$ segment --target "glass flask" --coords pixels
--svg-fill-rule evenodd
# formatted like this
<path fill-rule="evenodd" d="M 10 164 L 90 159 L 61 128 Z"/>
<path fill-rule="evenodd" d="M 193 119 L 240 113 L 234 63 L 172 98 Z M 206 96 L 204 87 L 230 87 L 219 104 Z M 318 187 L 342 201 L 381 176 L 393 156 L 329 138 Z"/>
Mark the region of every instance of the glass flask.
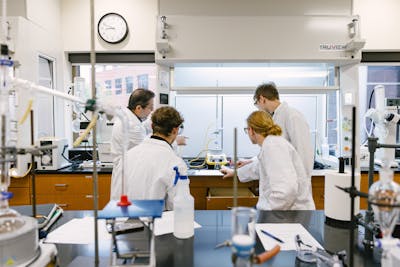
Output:
<path fill-rule="evenodd" d="M 232 239 L 233 263 L 235 267 L 248 267 L 252 266 L 252 258 L 254 250 L 256 231 L 255 233 L 256 210 L 252 208 L 246 207 L 236 207 L 232 209 Z"/>
<path fill-rule="evenodd" d="M 395 207 L 400 203 L 400 187 L 397 183 L 393 182 L 393 171 L 387 167 L 385 167 L 379 171 L 380 180 L 372 184 L 369 190 L 369 201 L 371 205 L 374 212 L 374 216 L 376 221 L 379 225 L 382 233 L 382 244 L 389 244 L 391 239 L 393 239 L 391 235 L 399 216 L 399 208 Z M 390 248 L 383 246 L 382 256 L 381 260 L 382 264 L 388 260 L 389 260 L 388 252 Z"/>

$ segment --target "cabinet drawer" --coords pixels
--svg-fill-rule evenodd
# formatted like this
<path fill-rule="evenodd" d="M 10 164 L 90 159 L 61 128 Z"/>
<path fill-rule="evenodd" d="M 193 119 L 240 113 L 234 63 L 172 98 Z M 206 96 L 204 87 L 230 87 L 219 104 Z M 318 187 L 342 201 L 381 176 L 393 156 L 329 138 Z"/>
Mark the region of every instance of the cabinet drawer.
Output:
<path fill-rule="evenodd" d="M 88 194 L 92 194 L 93 188 L 93 179 L 91 173 L 86 175 L 41 175 L 36 177 L 36 188 L 37 194 L 59 194 L 63 195 Z M 99 195 L 105 195 L 110 194 L 110 175 L 98 175 L 98 185 Z"/>
<path fill-rule="evenodd" d="M 30 175 L 29 175 L 22 178 L 11 178 L 10 181 L 10 187 L 29 187 L 30 185 Z"/>
<path fill-rule="evenodd" d="M 13 198 L 10 199 L 9 203 L 11 206 L 14 205 L 29 205 L 30 203 L 30 192 L 29 188 L 17 187 L 11 187 L 10 186 L 9 191 L 13 193 Z"/>
<path fill-rule="evenodd" d="M 222 210 L 229 209 L 233 207 L 233 188 L 210 188 L 209 191 L 206 203 L 206 209 L 211 210 Z M 238 188 L 238 195 L 237 202 L 238 206 L 242 206 L 253 207 L 257 204 L 258 198 L 247 188 Z"/>
<path fill-rule="evenodd" d="M 37 195 L 37 203 L 40 204 L 53 204 L 53 203 L 57 204 L 61 207 L 66 210 L 93 210 L 94 205 L 93 202 L 93 195 L 90 194 L 86 195 L 76 195 L 64 196 L 49 194 L 45 195 Z M 104 208 L 104 207 L 109 201 L 109 196 L 99 195 L 99 210 Z"/>

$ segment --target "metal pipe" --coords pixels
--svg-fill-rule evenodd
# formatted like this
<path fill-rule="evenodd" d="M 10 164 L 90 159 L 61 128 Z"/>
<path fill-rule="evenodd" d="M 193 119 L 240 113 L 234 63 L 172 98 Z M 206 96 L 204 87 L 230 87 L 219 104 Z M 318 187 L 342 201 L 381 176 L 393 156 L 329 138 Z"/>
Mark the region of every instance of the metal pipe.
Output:
<path fill-rule="evenodd" d="M 377 146 L 377 142 L 378 138 L 376 137 L 368 137 L 368 150 L 370 154 L 369 157 L 368 181 L 368 190 L 373 183 L 374 173 L 374 165 L 375 153 Z M 363 242 L 365 250 L 370 252 L 374 245 L 373 236 L 374 233 L 368 228 L 365 228 L 365 230 Z M 368 201 L 368 205 L 367 210 L 365 216 L 365 224 L 368 225 L 374 221 L 374 216 L 371 205 Z"/>
<path fill-rule="evenodd" d="M 233 160 L 234 168 L 233 187 L 233 207 L 237 207 L 237 189 L 238 185 L 237 170 L 237 163 L 236 165 L 237 159 L 237 129 L 235 126 L 234 131 L 234 155 Z"/>
<path fill-rule="evenodd" d="M 356 135 L 356 108 L 357 107 L 353 106 L 352 111 L 352 153 L 351 158 L 352 156 L 351 173 L 351 190 L 353 193 L 355 189 L 356 191 L 355 184 L 355 168 L 356 160 L 355 153 L 356 147 L 355 143 Z M 352 267 L 354 266 L 354 258 L 353 254 L 354 248 L 354 228 L 355 224 L 354 209 L 354 201 L 356 196 L 354 194 L 350 194 L 351 200 L 351 209 L 350 213 L 351 222 L 349 231 L 350 231 L 350 241 L 349 247 L 350 253 L 349 266 Z"/>
<path fill-rule="evenodd" d="M 36 206 L 36 179 L 34 170 L 37 168 L 34 165 L 30 172 L 32 187 L 32 217 L 35 218 L 36 218 L 36 211 L 37 213 Z M 34 113 L 32 109 L 30 112 L 30 125 L 31 141 L 31 145 L 34 146 Z M 34 154 L 31 154 L 31 164 L 35 164 L 35 161 Z"/>
<path fill-rule="evenodd" d="M 36 91 L 50 95 L 56 96 L 64 99 L 67 100 L 83 104 L 87 103 L 85 101 L 77 97 L 52 89 L 42 86 L 36 85 L 33 83 L 29 81 L 17 78 L 14 78 L 12 81 L 14 87 L 21 86 L 23 89 L 24 87 L 28 89 L 30 88 L 35 90 Z"/>
<path fill-rule="evenodd" d="M 99 266 L 99 249 L 98 230 L 98 226 L 97 222 L 98 218 L 98 184 L 97 161 L 97 144 L 96 140 L 97 136 L 96 127 L 94 127 L 92 131 L 93 131 L 93 154 L 92 152 L 93 158 L 93 191 L 94 199 L 93 197 L 94 207 L 94 230 L 95 240 L 94 249 L 95 255 L 94 260 L 94 264 L 96 267 Z M 96 56 L 95 51 L 95 26 L 94 19 L 95 21 L 94 10 L 94 0 L 90 0 L 90 17 L 91 33 L 90 31 L 91 41 L 90 59 L 91 65 L 91 82 L 92 98 L 96 99 L 95 69 Z M 97 116 L 97 112 L 93 112 L 93 116 Z"/>

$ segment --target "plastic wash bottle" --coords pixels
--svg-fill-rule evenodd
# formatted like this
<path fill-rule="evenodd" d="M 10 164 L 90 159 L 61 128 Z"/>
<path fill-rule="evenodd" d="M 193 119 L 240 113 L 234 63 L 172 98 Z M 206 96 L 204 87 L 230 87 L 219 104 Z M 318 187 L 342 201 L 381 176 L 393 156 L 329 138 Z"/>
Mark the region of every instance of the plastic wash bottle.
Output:
<path fill-rule="evenodd" d="M 176 174 L 174 183 L 176 187 L 176 194 L 173 201 L 174 209 L 174 229 L 173 233 L 175 237 L 182 239 L 189 238 L 194 235 L 194 198 L 190 194 L 189 185 L 189 181 L 188 176 L 180 175 L 178 167 L 174 167 Z"/>

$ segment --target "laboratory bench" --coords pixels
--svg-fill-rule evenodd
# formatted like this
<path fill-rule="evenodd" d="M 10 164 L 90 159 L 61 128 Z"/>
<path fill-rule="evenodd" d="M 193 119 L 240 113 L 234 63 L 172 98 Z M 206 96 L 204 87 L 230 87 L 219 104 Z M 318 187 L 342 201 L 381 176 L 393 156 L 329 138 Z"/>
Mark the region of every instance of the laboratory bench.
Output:
<path fill-rule="evenodd" d="M 69 167 L 61 170 L 37 170 L 32 174 L 35 176 L 36 198 L 38 204 L 52 203 L 56 203 L 68 210 L 89 210 L 93 208 L 92 169 L 73 169 Z M 233 195 L 232 188 L 233 182 L 232 178 L 222 179 L 222 174 L 217 170 L 198 170 L 190 169 L 188 173 L 190 180 L 190 189 L 195 201 L 195 209 L 200 210 L 219 210 L 228 209 L 233 206 L 232 195 Z M 14 197 L 10 200 L 10 205 L 31 205 L 32 181 L 29 176 L 23 178 L 12 178 L 9 191 L 14 193 Z M 254 206 L 258 200 L 258 181 L 253 181 L 246 183 L 242 183 L 238 182 L 238 204 L 245 206 Z M 112 168 L 98 168 L 99 194 L 99 208 L 102 209 L 109 200 Z M 324 180 L 325 170 L 314 170 L 312 178 L 312 191 L 316 209 L 324 210 Z M 367 169 L 361 169 L 361 191 L 367 192 L 368 188 L 368 173 Z M 394 176 L 394 180 L 400 184 L 400 170 L 396 169 Z M 360 209 L 367 209 L 367 204 L 366 199 L 360 199 Z M 374 175 L 374 180 L 378 180 L 378 169 L 376 169 Z"/>
<path fill-rule="evenodd" d="M 194 219 L 203 227 L 195 229 L 194 237 L 184 240 L 177 239 L 171 234 L 164 235 L 155 237 L 156 266 L 163 267 L 187 267 L 232 266 L 231 259 L 231 249 L 227 247 L 214 249 L 216 245 L 230 239 L 231 231 L 231 211 L 225 210 L 196 210 Z M 349 254 L 349 229 L 335 228 L 324 223 L 324 211 L 259 211 L 257 223 L 301 223 L 319 243 L 327 250 L 336 252 L 344 249 Z M 57 244 L 58 255 L 60 266 L 94 266 L 94 243 L 86 245 Z M 295 251 L 281 251 L 277 256 L 259 266 L 277 266 L 281 267 L 304 266 L 315 266 L 315 264 L 306 264 L 297 260 Z M 379 266 L 379 252 L 375 251 L 372 255 L 365 254 L 361 246 L 354 246 L 354 266 Z M 108 266 L 111 246 L 111 240 L 99 241 L 99 248 L 100 266 Z M 74 218 L 80 218 L 86 216 L 93 216 L 93 211 L 65 211 L 63 216 L 57 224 L 55 228 Z M 26 215 L 31 215 L 31 206 L 20 206 L 14 208 Z M 265 250 L 257 236 L 256 253 L 260 253 Z M 362 230 L 355 230 L 355 240 L 362 241 Z M 44 215 L 48 210 L 48 205 L 39 205 L 38 214 L 43 210 Z"/>

